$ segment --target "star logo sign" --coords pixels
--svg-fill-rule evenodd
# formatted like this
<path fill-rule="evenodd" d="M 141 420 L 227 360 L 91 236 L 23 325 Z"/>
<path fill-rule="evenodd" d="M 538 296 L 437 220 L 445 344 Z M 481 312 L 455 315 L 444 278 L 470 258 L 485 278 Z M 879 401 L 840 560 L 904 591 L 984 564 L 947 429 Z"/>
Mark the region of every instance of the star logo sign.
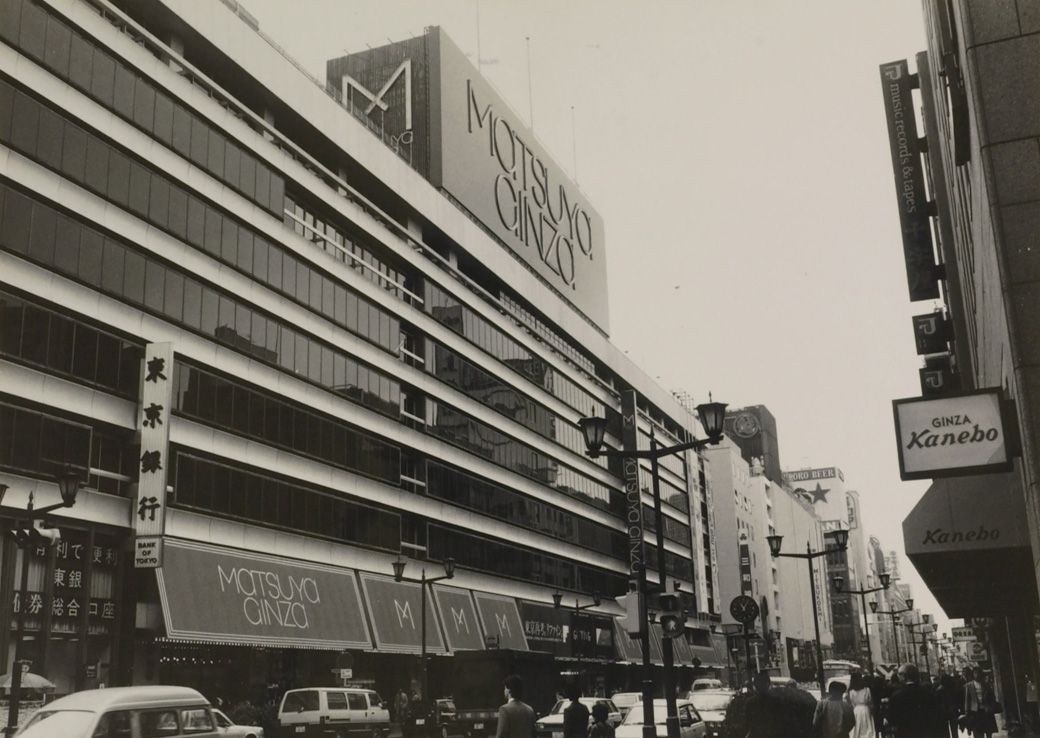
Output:
<path fill-rule="evenodd" d="M 818 482 L 816 488 L 808 491 L 812 496 L 814 504 L 818 502 L 826 503 L 827 499 L 826 494 L 832 490 L 823 488 Z"/>

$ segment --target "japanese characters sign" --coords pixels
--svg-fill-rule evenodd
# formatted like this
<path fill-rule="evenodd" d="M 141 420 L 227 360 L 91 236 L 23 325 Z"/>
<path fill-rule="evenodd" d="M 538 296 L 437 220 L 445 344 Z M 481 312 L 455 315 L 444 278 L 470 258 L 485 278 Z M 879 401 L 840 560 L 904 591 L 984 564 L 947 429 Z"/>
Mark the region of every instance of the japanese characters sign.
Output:
<path fill-rule="evenodd" d="M 141 439 L 139 466 L 138 491 L 133 512 L 136 536 L 159 536 L 163 534 L 166 497 L 170 406 L 172 401 L 173 348 L 171 343 L 149 343 L 146 348 L 142 369 L 142 391 L 139 420 L 139 427 Z"/>

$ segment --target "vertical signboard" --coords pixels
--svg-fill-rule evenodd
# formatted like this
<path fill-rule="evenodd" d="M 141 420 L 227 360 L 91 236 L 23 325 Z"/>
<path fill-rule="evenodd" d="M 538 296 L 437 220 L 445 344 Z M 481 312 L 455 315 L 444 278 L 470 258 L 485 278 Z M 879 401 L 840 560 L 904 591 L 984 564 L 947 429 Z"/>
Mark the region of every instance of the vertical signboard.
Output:
<path fill-rule="evenodd" d="M 644 570 L 645 560 L 645 549 L 643 539 L 643 531 L 641 491 L 639 481 L 639 466 L 638 459 L 626 456 L 622 458 L 626 505 L 626 525 L 628 533 L 628 547 L 630 570 L 634 574 Z M 637 449 L 638 442 L 636 393 L 632 390 L 627 390 L 621 393 L 622 433 L 622 447 L 626 449 Z"/>
<path fill-rule="evenodd" d="M 948 348 L 948 342 L 952 337 L 951 324 L 942 312 L 933 312 L 926 314 L 913 316 L 912 320 L 917 354 L 922 355 L 936 354 L 946 352 Z"/>
<path fill-rule="evenodd" d="M 879 66 L 888 127 L 910 300 L 914 301 L 940 298 L 929 215 L 930 207 L 926 197 L 912 94 L 912 88 L 916 85 L 909 72 L 906 59 Z"/>
<path fill-rule="evenodd" d="M 172 398 L 173 351 L 171 342 L 147 344 L 142 364 L 141 381 L 141 402 L 139 410 L 140 452 L 138 463 L 138 486 L 133 514 L 135 537 L 135 549 L 147 543 L 147 539 L 161 536 L 164 531 L 168 462 L 169 421 Z M 135 557 L 135 565 L 144 568 L 154 568 L 161 565 L 161 556 L 157 555 L 150 557 Z"/>
<path fill-rule="evenodd" d="M 751 559 L 747 533 L 741 532 L 739 540 L 739 550 L 740 592 L 744 595 L 753 595 Z"/>

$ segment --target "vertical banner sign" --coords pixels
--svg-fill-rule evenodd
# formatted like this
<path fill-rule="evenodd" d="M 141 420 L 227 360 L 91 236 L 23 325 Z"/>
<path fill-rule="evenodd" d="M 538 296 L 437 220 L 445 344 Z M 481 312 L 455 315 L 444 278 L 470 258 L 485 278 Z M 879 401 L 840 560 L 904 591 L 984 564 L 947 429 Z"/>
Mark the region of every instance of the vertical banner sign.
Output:
<path fill-rule="evenodd" d="M 942 312 L 935 312 L 926 314 L 913 316 L 912 320 L 917 354 L 922 355 L 938 354 L 947 351 L 951 334 L 949 322 Z"/>
<path fill-rule="evenodd" d="M 741 585 L 740 590 L 742 595 L 749 595 L 753 594 L 752 578 L 752 571 L 747 533 L 741 533 L 739 545 L 739 565 Z"/>
<path fill-rule="evenodd" d="M 168 460 L 169 420 L 172 397 L 173 354 L 172 343 L 149 343 L 146 347 L 142 368 L 141 401 L 139 412 L 140 448 L 138 488 L 133 515 L 136 538 L 162 536 L 164 529 Z M 156 560 L 153 565 L 158 566 L 160 562 Z"/>
<path fill-rule="evenodd" d="M 879 66 L 890 141 L 892 163 L 894 174 L 910 300 L 939 299 L 939 294 L 929 214 L 930 207 L 926 198 L 912 94 L 913 82 L 905 59 Z"/>
<path fill-rule="evenodd" d="M 645 559 L 643 536 L 642 505 L 639 478 L 639 468 L 638 459 L 626 456 L 622 458 L 623 468 L 623 478 L 625 486 L 626 516 L 630 569 L 631 573 L 637 573 L 644 567 Z M 638 449 L 636 392 L 629 390 L 621 393 L 622 433 L 622 448 L 627 449 Z"/>

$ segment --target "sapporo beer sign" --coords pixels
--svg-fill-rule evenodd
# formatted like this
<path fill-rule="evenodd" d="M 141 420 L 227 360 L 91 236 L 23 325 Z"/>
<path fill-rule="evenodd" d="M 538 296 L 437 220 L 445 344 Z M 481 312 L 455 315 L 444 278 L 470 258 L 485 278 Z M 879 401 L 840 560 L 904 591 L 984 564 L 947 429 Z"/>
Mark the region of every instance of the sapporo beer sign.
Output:
<path fill-rule="evenodd" d="M 934 398 L 907 398 L 893 401 L 901 479 L 907 480 L 988 473 L 1011 470 L 1011 456 L 1007 437 L 1001 389 L 993 388 Z"/>

